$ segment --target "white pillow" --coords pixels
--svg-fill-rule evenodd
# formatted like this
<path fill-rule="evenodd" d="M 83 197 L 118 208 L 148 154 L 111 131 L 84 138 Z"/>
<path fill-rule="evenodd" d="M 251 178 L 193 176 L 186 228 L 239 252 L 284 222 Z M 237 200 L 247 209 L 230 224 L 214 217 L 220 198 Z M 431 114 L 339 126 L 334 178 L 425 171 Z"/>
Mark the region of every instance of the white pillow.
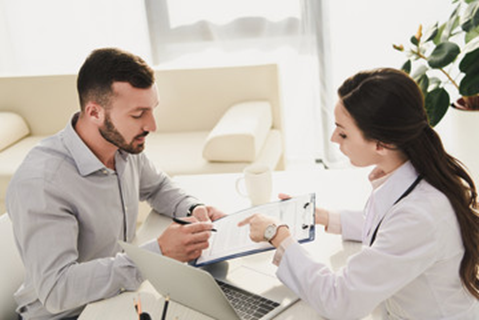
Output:
<path fill-rule="evenodd" d="M 30 133 L 29 129 L 26 123 L 22 117 L 15 113 L 11 112 L 0 112 L 0 151 L 1 151 L 18 141 Z"/>
<path fill-rule="evenodd" d="M 207 137 L 203 149 L 203 157 L 209 161 L 234 162 L 249 162 L 254 161 L 262 148 L 266 139 L 268 133 L 272 126 L 271 104 L 266 101 L 250 101 L 236 104 L 230 107 L 225 113 Z"/>

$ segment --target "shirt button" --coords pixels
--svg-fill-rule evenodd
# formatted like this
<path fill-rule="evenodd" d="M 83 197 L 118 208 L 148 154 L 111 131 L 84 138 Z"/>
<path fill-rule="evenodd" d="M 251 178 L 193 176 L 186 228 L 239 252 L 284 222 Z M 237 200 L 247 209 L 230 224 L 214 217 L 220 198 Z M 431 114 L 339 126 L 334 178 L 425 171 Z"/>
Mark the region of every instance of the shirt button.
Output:
<path fill-rule="evenodd" d="M 104 170 L 103 168 L 102 173 L 106 175 L 108 174 L 108 171 L 105 169 Z"/>

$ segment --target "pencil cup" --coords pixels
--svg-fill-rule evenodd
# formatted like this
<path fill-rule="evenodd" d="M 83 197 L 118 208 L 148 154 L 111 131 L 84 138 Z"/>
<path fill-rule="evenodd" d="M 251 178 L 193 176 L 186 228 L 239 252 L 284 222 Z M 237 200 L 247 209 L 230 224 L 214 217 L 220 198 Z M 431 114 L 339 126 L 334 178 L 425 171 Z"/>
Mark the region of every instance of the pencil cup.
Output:
<path fill-rule="evenodd" d="M 246 167 L 243 171 L 243 176 L 242 176 L 236 180 L 236 189 L 239 194 L 245 197 L 248 197 L 252 205 L 254 206 L 266 203 L 271 201 L 272 185 L 272 174 L 271 170 L 268 166 L 259 164 L 255 164 Z M 246 189 L 246 192 L 243 190 Z"/>

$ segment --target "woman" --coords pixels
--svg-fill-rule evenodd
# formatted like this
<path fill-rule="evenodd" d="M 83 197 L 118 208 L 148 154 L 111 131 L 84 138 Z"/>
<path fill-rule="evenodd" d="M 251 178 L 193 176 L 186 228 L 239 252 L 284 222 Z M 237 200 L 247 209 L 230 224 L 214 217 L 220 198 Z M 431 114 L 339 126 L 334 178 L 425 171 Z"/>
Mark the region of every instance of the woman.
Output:
<path fill-rule="evenodd" d="M 339 100 L 334 111 L 336 127 L 331 139 L 356 167 L 375 166 L 369 177 L 373 186 L 373 191 L 364 212 L 345 212 L 335 213 L 322 209 L 316 209 L 316 223 L 324 224 L 329 232 L 341 232 L 344 238 L 363 241 L 363 250 L 351 258 L 343 269 L 333 274 L 325 265 L 313 261 L 299 244 L 293 240 L 287 227 L 275 227 L 279 222 L 265 216 L 254 215 L 239 224 L 250 224 L 250 237 L 255 241 L 269 240 L 277 249 L 275 257 L 278 277 L 323 316 L 334 319 L 352 319 L 364 317 L 381 304 L 388 319 L 479 319 L 479 283 L 478 274 L 479 252 L 479 221 L 474 183 L 458 161 L 446 153 L 437 134 L 428 124 L 422 93 L 414 81 L 406 73 L 393 69 L 379 69 L 359 73 L 345 81 L 338 90 Z"/>

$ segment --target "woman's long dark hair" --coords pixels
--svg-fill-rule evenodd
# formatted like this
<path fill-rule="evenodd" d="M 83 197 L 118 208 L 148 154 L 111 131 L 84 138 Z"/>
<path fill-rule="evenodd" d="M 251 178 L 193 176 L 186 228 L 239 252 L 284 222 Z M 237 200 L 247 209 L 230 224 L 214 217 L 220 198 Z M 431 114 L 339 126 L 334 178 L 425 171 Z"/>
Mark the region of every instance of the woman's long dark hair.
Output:
<path fill-rule="evenodd" d="M 463 284 L 472 295 L 479 300 L 479 217 L 477 203 L 477 192 L 473 181 L 460 162 L 445 151 L 439 136 L 429 124 L 425 110 L 423 96 L 415 81 L 402 71 L 387 68 L 361 72 L 346 80 L 338 90 L 339 97 L 366 139 L 377 141 L 394 146 L 405 154 L 415 168 L 424 178 L 427 182 L 446 195 L 453 207 L 458 220 L 465 252 L 460 267 L 460 277 Z"/>

